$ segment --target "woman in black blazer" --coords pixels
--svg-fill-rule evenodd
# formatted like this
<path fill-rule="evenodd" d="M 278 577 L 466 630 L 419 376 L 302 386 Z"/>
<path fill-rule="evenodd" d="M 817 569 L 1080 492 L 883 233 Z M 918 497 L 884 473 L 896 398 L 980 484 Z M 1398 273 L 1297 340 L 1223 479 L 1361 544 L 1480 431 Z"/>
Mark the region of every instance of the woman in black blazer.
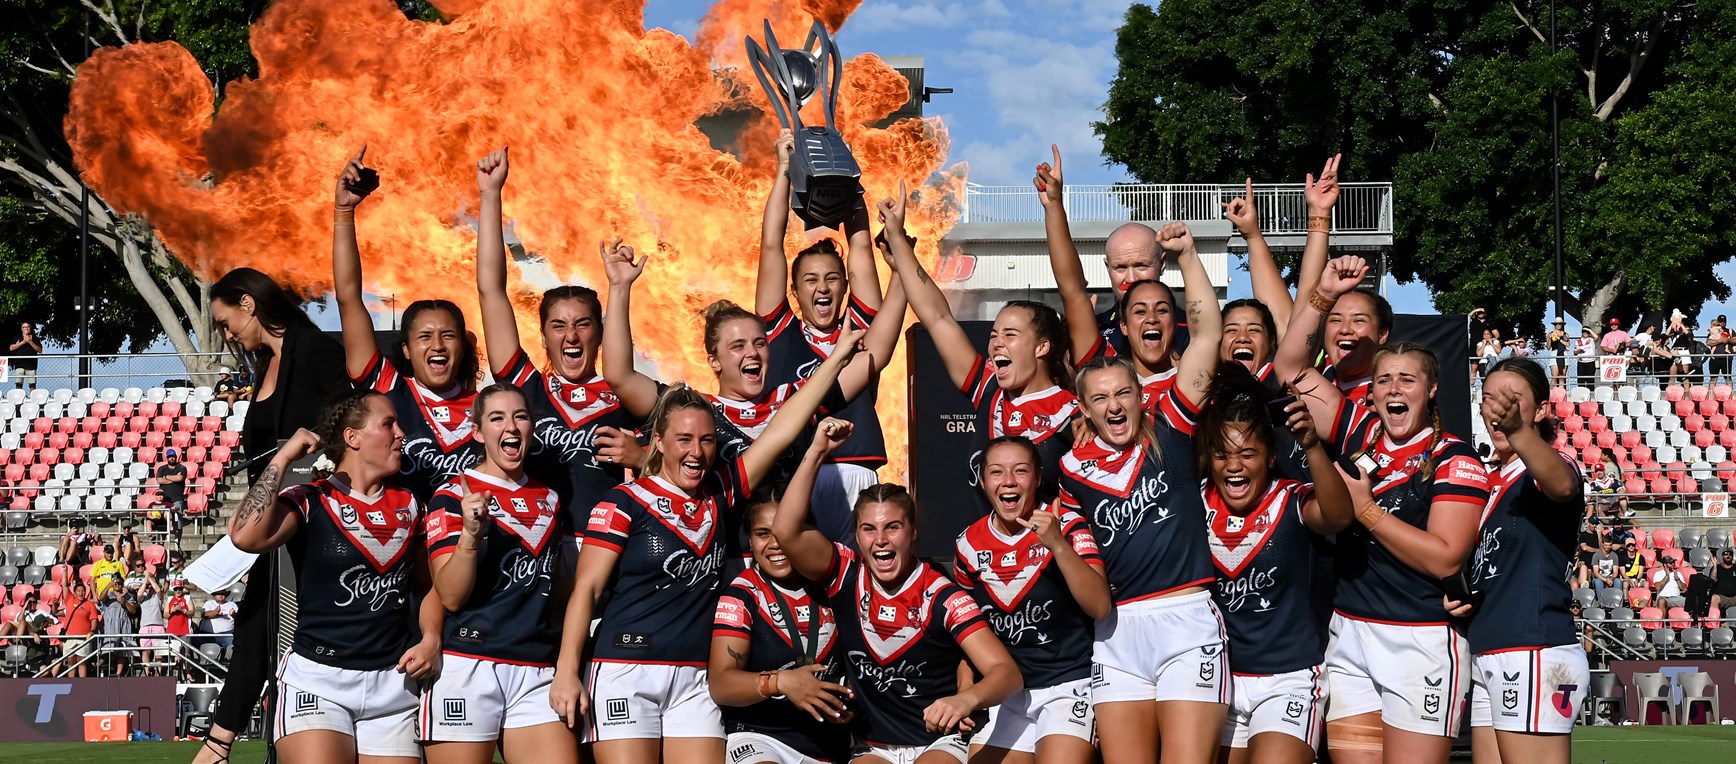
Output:
<path fill-rule="evenodd" d="M 314 429 L 327 404 L 352 388 L 344 373 L 344 346 L 319 330 L 287 291 L 267 275 L 248 267 L 229 271 L 211 287 L 212 313 L 218 328 L 245 363 L 255 384 L 241 436 L 243 453 L 250 460 L 247 471 L 250 485 L 258 489 L 266 482 L 273 496 L 282 475 L 263 476 L 270 459 L 261 458 L 299 428 Z M 254 595 L 244 599 L 236 617 L 230 669 L 212 718 L 213 727 L 194 764 L 217 764 L 228 759 L 230 745 L 239 731 L 246 728 L 276 655 L 270 628 L 270 603 L 274 596 L 272 555 L 261 555 L 248 573 Z"/>

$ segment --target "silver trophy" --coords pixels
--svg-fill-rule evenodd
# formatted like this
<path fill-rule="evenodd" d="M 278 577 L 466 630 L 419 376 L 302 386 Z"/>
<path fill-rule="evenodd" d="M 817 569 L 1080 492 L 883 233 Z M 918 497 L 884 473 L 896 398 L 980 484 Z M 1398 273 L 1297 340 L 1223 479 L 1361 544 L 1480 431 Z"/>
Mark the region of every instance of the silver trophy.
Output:
<path fill-rule="evenodd" d="M 745 42 L 753 68 L 783 127 L 791 130 L 796 141 L 789 168 L 792 209 L 810 228 L 838 228 L 862 206 L 859 164 L 835 124 L 842 63 L 836 45 L 820 21 L 815 21 L 801 49 L 780 49 L 769 20 L 765 24 L 765 48 L 749 36 Z M 803 126 L 799 111 L 816 93 L 823 98 L 825 126 Z"/>

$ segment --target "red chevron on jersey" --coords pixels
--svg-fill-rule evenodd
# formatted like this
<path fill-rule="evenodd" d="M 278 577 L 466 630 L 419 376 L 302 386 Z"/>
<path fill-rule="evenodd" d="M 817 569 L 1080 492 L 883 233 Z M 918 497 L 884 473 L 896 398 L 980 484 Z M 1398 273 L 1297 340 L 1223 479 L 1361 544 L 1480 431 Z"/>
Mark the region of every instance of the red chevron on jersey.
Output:
<path fill-rule="evenodd" d="M 956 589 L 947 603 L 935 603 L 934 593 L 953 585 L 926 565 L 910 576 L 898 592 L 887 595 L 864 567 L 857 577 L 856 596 L 861 633 L 873 658 L 882 665 L 895 661 L 922 637 L 929 625 L 934 605 L 943 604 L 949 621 L 964 622 L 981 615 L 980 607 L 965 591 Z"/>
<path fill-rule="evenodd" d="M 647 509 L 649 515 L 674 532 L 696 553 L 704 554 L 710 545 L 716 530 L 716 518 L 720 517 L 722 508 L 718 507 L 715 496 L 711 494 L 696 500 L 660 476 L 651 477 L 627 483 L 622 486 L 637 502 Z"/>
<path fill-rule="evenodd" d="M 540 554 L 553 534 L 559 509 L 557 496 L 551 489 L 526 481 L 519 483 L 511 483 L 475 470 L 466 470 L 462 475 L 471 490 L 485 491 L 490 495 L 489 514 L 496 524 L 517 538 L 530 554 Z M 462 501 L 462 496 L 451 490 L 456 484 L 450 483 L 440 492 L 453 494 Z"/>
<path fill-rule="evenodd" d="M 546 373 L 542 375 L 550 401 L 554 402 L 556 411 L 569 428 L 577 428 L 620 408 L 618 397 L 600 375 L 594 375 L 589 379 L 582 382 L 571 382 L 556 374 Z"/>
<path fill-rule="evenodd" d="M 1310 488 L 1294 481 L 1274 479 L 1251 512 L 1244 516 L 1230 510 L 1214 484 L 1205 482 L 1203 496 L 1207 509 L 1209 541 L 1216 567 L 1230 578 L 1238 577 L 1284 519 L 1284 511 L 1293 495 L 1305 501 Z"/>
<path fill-rule="evenodd" d="M 1025 529 L 1013 537 L 1004 537 L 995 529 L 992 518 L 987 522 L 974 523 L 965 530 L 958 542 L 956 552 L 969 557 L 975 577 L 996 606 L 1008 612 L 1016 611 L 1053 559 L 1050 551 L 1032 538 L 1033 531 Z M 1062 521 L 1065 526 L 1075 519 L 1083 521 L 1076 513 L 1068 512 Z M 1051 511 L 1045 508 L 1037 511 Z"/>
<path fill-rule="evenodd" d="M 1170 368 L 1150 376 L 1140 376 L 1139 380 L 1142 390 L 1142 408 L 1155 415 L 1158 407 L 1158 401 L 1174 386 L 1178 369 L 1173 364 Z"/>
<path fill-rule="evenodd" d="M 794 649 L 800 650 L 806 647 L 805 640 L 817 635 L 819 645 L 815 649 L 815 661 L 824 663 L 836 643 L 838 631 L 833 611 L 822 603 L 816 608 L 805 588 L 788 589 L 764 577 L 756 567 L 749 567 L 730 585 L 744 588 L 752 593 L 756 609 L 780 640 Z M 796 631 L 802 635 L 805 644 L 799 647 L 791 642 L 789 621 L 785 618 L 785 608 L 771 593 L 774 586 L 794 612 Z M 815 610 L 819 610 L 820 622 L 816 633 L 811 626 Z M 751 626 L 751 620 L 744 615 L 739 628 L 745 630 Z"/>
<path fill-rule="evenodd" d="M 777 411 L 806 381 L 801 380 L 780 385 L 763 393 L 756 402 L 741 401 L 710 394 L 704 394 L 715 410 L 751 440 L 757 440 Z"/>
<path fill-rule="evenodd" d="M 998 389 L 991 411 L 991 438 L 1018 434 L 1035 442 L 1044 441 L 1069 422 L 1078 409 L 1077 398 L 1056 386 L 1042 391 L 1027 394 L 1014 399 Z"/>
<path fill-rule="evenodd" d="M 384 573 L 402 558 L 419 521 L 414 498 L 406 490 L 387 486 L 371 501 L 355 493 L 341 481 L 334 476 L 312 484 L 292 487 L 282 493 L 304 513 L 312 509 L 307 504 L 308 500 L 316 498 L 340 530 L 362 554 L 378 573 Z M 335 490 L 320 491 L 319 483 L 329 484 Z"/>
<path fill-rule="evenodd" d="M 473 437 L 474 429 L 470 416 L 476 390 L 461 387 L 443 394 L 432 392 L 412 378 L 406 380 L 408 388 L 443 450 L 449 452 L 467 443 Z"/>
<path fill-rule="evenodd" d="M 1379 479 L 1374 487 L 1374 494 L 1378 496 L 1407 480 L 1420 469 L 1429 450 L 1429 445 L 1433 432 L 1432 428 L 1425 428 L 1404 443 L 1396 443 L 1383 433 L 1370 453 L 1376 464 L 1376 473 Z"/>
<path fill-rule="evenodd" d="M 1065 473 L 1104 492 L 1119 498 L 1125 498 L 1131 493 L 1147 453 L 1145 448 L 1114 449 L 1099 438 L 1095 438 L 1090 442 L 1076 447 L 1061 458 L 1061 466 Z"/>

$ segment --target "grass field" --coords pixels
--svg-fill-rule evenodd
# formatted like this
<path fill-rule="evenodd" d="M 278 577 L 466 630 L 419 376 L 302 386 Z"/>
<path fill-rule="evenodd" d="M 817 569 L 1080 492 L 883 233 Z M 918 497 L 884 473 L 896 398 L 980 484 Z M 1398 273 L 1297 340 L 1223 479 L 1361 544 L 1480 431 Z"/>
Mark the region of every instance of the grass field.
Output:
<path fill-rule="evenodd" d="M 1695 726 L 1691 727 L 1620 727 L 1580 728 L 1576 730 L 1573 751 L 1573 764 L 1707 764 L 1736 761 L 1736 726 Z M 80 762 L 112 762 L 130 764 L 187 764 L 197 752 L 199 743 L 154 742 L 109 744 L 68 743 L 50 744 L 0 744 L 0 764 L 68 764 Z M 237 764 L 250 764 L 263 761 L 265 748 L 263 742 L 244 742 L 237 746 L 231 760 Z"/>

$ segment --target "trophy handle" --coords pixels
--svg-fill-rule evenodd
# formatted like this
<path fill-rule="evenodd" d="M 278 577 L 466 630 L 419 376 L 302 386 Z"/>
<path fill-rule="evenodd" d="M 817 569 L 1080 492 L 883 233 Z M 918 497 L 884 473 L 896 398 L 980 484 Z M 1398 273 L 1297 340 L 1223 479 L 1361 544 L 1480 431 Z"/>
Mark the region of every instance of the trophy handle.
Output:
<path fill-rule="evenodd" d="M 816 40 L 818 44 L 818 50 L 815 54 L 817 63 L 816 68 L 819 75 L 817 85 L 822 91 L 823 109 L 826 116 L 827 127 L 836 130 L 835 118 L 837 110 L 837 98 L 841 83 L 842 60 L 835 43 L 820 20 L 814 20 L 803 50 L 814 51 Z"/>
<path fill-rule="evenodd" d="M 794 84 L 769 20 L 764 25 L 769 52 L 751 37 L 745 38 L 747 51 L 756 75 L 768 97 L 781 124 L 787 129 L 798 131 L 804 128 L 799 112 L 800 104 L 794 89 Z M 771 81 L 774 77 L 780 86 L 774 87 Z M 781 97 L 771 97 L 775 92 Z M 828 123 L 832 119 L 828 111 Z M 828 107 L 834 102 L 828 100 Z M 768 68 L 771 74 L 768 78 Z"/>

